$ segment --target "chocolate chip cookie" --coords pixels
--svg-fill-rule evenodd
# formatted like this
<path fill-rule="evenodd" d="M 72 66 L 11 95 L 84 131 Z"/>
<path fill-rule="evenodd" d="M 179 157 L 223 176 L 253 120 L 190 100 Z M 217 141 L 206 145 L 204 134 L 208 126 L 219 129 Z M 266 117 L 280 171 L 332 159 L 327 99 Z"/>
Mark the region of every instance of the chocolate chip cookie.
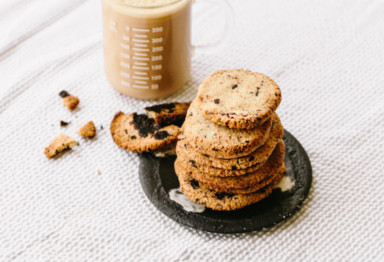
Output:
<path fill-rule="evenodd" d="M 277 174 L 284 162 L 285 150 L 285 146 L 283 141 L 281 140 L 276 147 L 276 148 L 270 157 L 264 165 L 255 171 L 255 172 L 240 176 L 221 177 L 214 175 L 204 173 L 197 168 L 190 165 L 183 165 L 181 160 L 177 159 L 178 164 L 184 168 L 189 172 L 191 172 L 192 177 L 198 181 L 203 183 L 208 186 L 212 189 L 216 191 L 222 191 L 236 189 L 241 189 L 250 187 L 258 183 L 264 179 L 268 176 L 272 174 Z"/>
<path fill-rule="evenodd" d="M 198 152 L 217 158 L 236 158 L 248 155 L 265 143 L 268 138 L 272 124 L 271 118 L 265 121 L 262 125 L 250 130 L 232 129 L 217 125 L 204 117 L 198 106 L 198 101 L 194 100 L 189 108 L 186 119 L 182 127 L 183 136 L 179 139 L 184 139 Z"/>
<path fill-rule="evenodd" d="M 216 169 L 221 169 L 240 170 L 249 168 L 256 165 L 260 166 L 267 160 L 276 146 L 278 141 L 282 139 L 284 132 L 283 127 L 277 114 L 272 114 L 272 125 L 268 139 L 265 144 L 260 147 L 249 155 L 244 157 L 229 159 L 223 159 L 215 158 L 205 154 L 202 154 L 195 150 L 191 145 L 187 143 L 185 139 L 182 139 L 178 141 L 176 149 L 178 155 L 186 159 L 195 161 L 199 166 L 203 166 L 208 169 L 198 168 L 207 173 L 214 173 L 212 172 L 221 173 Z"/>
<path fill-rule="evenodd" d="M 175 161 L 175 170 L 180 182 L 180 188 L 183 194 L 196 203 L 204 205 L 209 208 L 220 211 L 227 211 L 239 209 L 257 202 L 267 197 L 273 190 L 280 181 L 282 177 L 282 174 L 277 176 L 266 186 L 253 193 L 247 194 L 236 194 L 222 193 L 216 192 L 202 185 L 196 180 L 191 176 L 191 172 L 186 171 L 178 165 L 177 165 Z"/>
<path fill-rule="evenodd" d="M 162 126 L 156 123 L 154 119 L 150 118 L 146 115 L 140 115 L 136 113 L 125 114 L 121 112 L 117 113 L 112 121 L 110 129 L 111 134 L 114 141 L 118 146 L 124 149 L 135 152 L 150 152 L 166 148 L 169 145 L 176 142 L 179 131 L 179 127 L 174 125 Z"/>
<path fill-rule="evenodd" d="M 200 101 L 199 106 L 205 118 L 209 119 L 219 125 L 231 128 L 242 129 L 254 129 L 261 125 L 270 118 L 272 114 L 277 108 L 281 101 L 281 91 L 275 82 L 264 74 L 252 72 L 248 70 L 237 69 L 219 71 L 211 75 L 200 85 L 197 99 Z"/>
<path fill-rule="evenodd" d="M 166 103 L 168 104 L 163 104 L 155 105 L 150 107 L 146 107 L 145 109 L 149 117 L 154 119 L 156 123 L 164 125 L 171 125 L 169 124 L 181 125 L 184 121 L 187 111 L 190 105 L 190 103 Z"/>

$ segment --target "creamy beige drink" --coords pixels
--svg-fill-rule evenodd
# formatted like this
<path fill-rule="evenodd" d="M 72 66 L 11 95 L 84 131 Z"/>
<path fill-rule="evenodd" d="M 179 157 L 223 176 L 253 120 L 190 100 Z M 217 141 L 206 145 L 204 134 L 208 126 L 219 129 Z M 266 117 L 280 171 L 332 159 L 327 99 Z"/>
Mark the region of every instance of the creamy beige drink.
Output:
<path fill-rule="evenodd" d="M 190 63 L 192 48 L 190 41 L 190 22 L 191 0 L 103 0 L 103 15 L 104 47 L 105 67 L 107 78 L 115 89 L 122 93 L 135 98 L 144 99 L 154 99 L 167 96 L 183 86 L 190 76 Z"/>

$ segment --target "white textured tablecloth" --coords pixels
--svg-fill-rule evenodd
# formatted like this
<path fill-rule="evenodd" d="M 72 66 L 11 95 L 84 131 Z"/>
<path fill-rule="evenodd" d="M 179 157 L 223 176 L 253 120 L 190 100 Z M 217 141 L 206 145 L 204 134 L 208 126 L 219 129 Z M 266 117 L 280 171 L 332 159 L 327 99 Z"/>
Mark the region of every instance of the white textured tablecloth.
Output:
<path fill-rule="evenodd" d="M 286 129 L 295 135 L 307 150 L 313 166 L 313 186 L 303 208 L 290 219 L 272 228 L 248 234 L 224 235 L 199 232 L 179 225 L 155 209 L 143 193 L 138 178 L 138 158 L 135 154 L 118 149 L 109 135 L 109 124 L 116 111 L 136 111 L 154 103 L 135 100 L 116 93 L 107 83 L 103 69 L 100 1 L 69 0 L 65 1 L 24 0 L 10 1 L 2 0 L 0 6 L 0 260 L 35 261 L 145 261 L 150 260 L 173 261 L 179 260 L 202 261 L 327 261 L 378 261 L 384 257 L 384 58 L 384 0 L 348 0 L 311 1 L 299 0 L 232 0 L 236 23 L 230 35 L 229 45 L 219 53 L 207 55 L 197 52 L 193 60 L 193 80 L 167 101 L 185 101 L 193 98 L 199 83 L 209 74 L 219 69 L 242 67 L 267 74 L 279 84 L 282 90 L 283 100 L 278 112 Z M 222 16 L 218 9 L 201 5 L 194 10 L 194 42 L 212 42 L 221 30 Z M 57 160 L 47 160 L 42 150 L 61 132 L 76 138 L 81 145 Z M 77 128 L 89 120 L 105 127 L 89 142 L 76 135 Z M 81 99 L 80 109 L 72 113 L 64 108 L 58 94 L 64 88 Z M 59 128 L 59 120 L 72 121 L 67 128 Z"/>

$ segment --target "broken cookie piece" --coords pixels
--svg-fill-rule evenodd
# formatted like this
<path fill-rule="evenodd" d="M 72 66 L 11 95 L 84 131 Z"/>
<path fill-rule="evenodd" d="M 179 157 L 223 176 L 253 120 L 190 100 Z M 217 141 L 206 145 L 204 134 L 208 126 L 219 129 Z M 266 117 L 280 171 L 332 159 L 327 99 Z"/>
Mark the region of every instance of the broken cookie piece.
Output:
<path fill-rule="evenodd" d="M 162 126 L 156 123 L 154 119 L 142 114 L 142 115 L 135 113 L 125 114 L 120 112 L 117 113 L 112 121 L 110 129 L 111 134 L 114 141 L 118 146 L 124 149 L 135 152 L 151 152 L 163 149 L 176 142 L 179 131 L 179 127 L 174 125 Z"/>
<path fill-rule="evenodd" d="M 168 125 L 173 124 L 180 126 L 184 121 L 187 112 L 190 105 L 190 103 L 169 103 L 165 104 L 162 104 L 149 107 L 146 107 L 145 109 L 149 117 L 154 119 L 156 123 L 164 125 Z"/>
<path fill-rule="evenodd" d="M 67 110 L 73 111 L 79 103 L 80 101 L 78 97 L 73 96 L 66 91 L 64 90 L 59 93 L 60 98 L 61 97 L 62 97 L 64 105 L 69 109 Z"/>
<path fill-rule="evenodd" d="M 63 134 L 61 134 L 53 140 L 49 146 L 45 148 L 44 152 L 47 157 L 48 158 L 52 158 L 59 154 L 60 153 L 71 149 L 78 144 L 74 139 Z"/>
<path fill-rule="evenodd" d="M 87 138 L 89 138 L 95 136 L 96 132 L 96 129 L 94 124 L 93 121 L 89 121 L 89 122 L 85 124 L 85 125 L 80 128 L 78 132 L 80 136 Z"/>

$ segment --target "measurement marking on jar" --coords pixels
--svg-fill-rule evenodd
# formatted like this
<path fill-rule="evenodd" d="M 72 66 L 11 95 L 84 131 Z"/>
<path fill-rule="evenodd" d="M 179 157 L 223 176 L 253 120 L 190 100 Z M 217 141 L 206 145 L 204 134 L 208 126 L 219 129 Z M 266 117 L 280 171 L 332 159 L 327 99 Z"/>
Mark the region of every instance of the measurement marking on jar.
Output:
<path fill-rule="evenodd" d="M 128 68 L 129 70 L 130 66 L 128 63 L 126 63 L 121 61 L 120 65 L 124 68 Z"/>
<path fill-rule="evenodd" d="M 152 33 L 164 32 L 163 31 L 163 27 L 156 27 L 152 28 Z"/>
<path fill-rule="evenodd" d="M 135 66 L 136 65 L 143 66 L 148 66 L 148 63 L 134 61 Z"/>
<path fill-rule="evenodd" d="M 159 71 L 157 70 L 162 70 L 162 65 L 160 64 L 156 64 L 158 65 L 154 65 L 150 66 L 152 67 L 152 70 Z"/>
<path fill-rule="evenodd" d="M 134 46 L 139 47 L 149 47 L 147 46 L 149 45 L 145 44 L 134 43 Z"/>
<path fill-rule="evenodd" d="M 164 58 L 160 55 L 156 56 L 152 56 L 151 59 L 153 61 L 160 61 Z"/>
<path fill-rule="evenodd" d="M 132 87 L 134 88 L 145 89 L 149 89 L 149 86 L 133 85 Z"/>
<path fill-rule="evenodd" d="M 130 37 L 125 35 L 123 35 L 123 40 L 126 41 L 130 41 Z"/>
<path fill-rule="evenodd" d="M 150 68 L 149 67 L 145 67 L 135 66 L 135 65 L 131 68 L 138 70 L 149 70 Z"/>
<path fill-rule="evenodd" d="M 149 35 L 138 34 L 134 34 L 135 37 L 142 38 L 147 38 L 148 36 Z"/>
<path fill-rule="evenodd" d="M 130 54 L 122 52 L 121 51 L 121 56 L 126 59 L 130 59 Z"/>
<path fill-rule="evenodd" d="M 141 53 L 135 52 L 134 55 L 137 56 L 148 56 L 148 54 L 146 53 Z"/>
<path fill-rule="evenodd" d="M 148 29 L 141 29 L 137 28 L 133 28 L 131 29 L 135 32 L 150 32 L 150 30 Z"/>
<path fill-rule="evenodd" d="M 130 74 L 123 71 L 121 71 L 121 76 L 126 78 L 130 78 Z"/>
<path fill-rule="evenodd" d="M 111 20 L 110 20 L 109 24 L 109 28 L 116 33 L 117 32 L 116 23 L 115 21 Z"/>
<path fill-rule="evenodd" d="M 131 78 L 141 80 L 147 80 L 148 82 L 149 78 L 149 77 L 135 76 L 135 75 Z"/>
<path fill-rule="evenodd" d="M 125 29 L 127 30 L 125 31 L 130 31 L 130 27 L 128 26 L 127 25 Z"/>
<path fill-rule="evenodd" d="M 133 60 L 145 61 L 149 61 L 149 58 L 140 57 L 134 56 L 133 55 Z"/>
<path fill-rule="evenodd" d="M 122 79 L 121 84 L 124 86 L 130 87 L 131 86 L 130 83 L 123 80 Z"/>
<path fill-rule="evenodd" d="M 149 83 L 147 81 L 143 81 L 135 80 L 134 82 L 137 84 L 143 84 L 144 85 Z"/>
<path fill-rule="evenodd" d="M 148 75 L 148 73 L 146 72 L 135 71 L 134 74 L 137 75 Z"/>
<path fill-rule="evenodd" d="M 123 49 L 130 50 L 130 46 L 126 44 L 122 43 L 120 43 L 120 44 Z"/>
<path fill-rule="evenodd" d="M 152 47 L 152 52 L 155 52 L 153 53 L 158 52 L 164 51 L 163 50 L 163 46 L 154 46 L 156 47 Z"/>
<path fill-rule="evenodd" d="M 159 87 L 159 85 L 157 84 L 152 84 L 151 87 L 151 89 L 158 89 Z"/>
<path fill-rule="evenodd" d="M 150 41 L 149 40 L 139 39 L 133 38 L 132 41 L 138 43 L 149 43 Z"/>
<path fill-rule="evenodd" d="M 143 52 L 148 52 L 151 50 L 149 49 L 137 48 L 135 47 L 131 49 L 134 51 Z"/>
<path fill-rule="evenodd" d="M 162 75 L 153 75 L 155 76 L 151 76 L 152 81 L 157 81 L 162 79 Z"/>

